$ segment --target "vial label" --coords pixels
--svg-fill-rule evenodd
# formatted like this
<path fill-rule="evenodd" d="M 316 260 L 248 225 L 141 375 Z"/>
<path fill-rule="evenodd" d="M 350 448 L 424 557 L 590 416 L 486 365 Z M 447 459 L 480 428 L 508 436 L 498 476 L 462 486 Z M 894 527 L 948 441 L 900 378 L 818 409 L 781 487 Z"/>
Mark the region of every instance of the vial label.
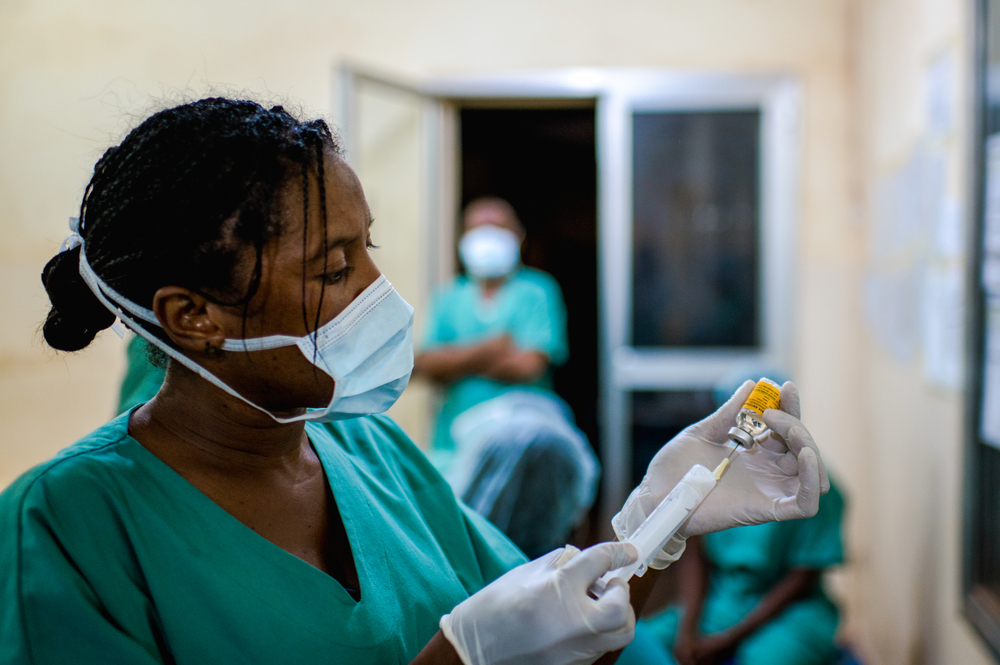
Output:
<path fill-rule="evenodd" d="M 757 384 L 745 402 L 742 408 L 754 410 L 758 415 L 762 416 L 764 411 L 768 409 L 778 409 L 780 401 L 780 388 L 773 382 L 763 377 Z"/>

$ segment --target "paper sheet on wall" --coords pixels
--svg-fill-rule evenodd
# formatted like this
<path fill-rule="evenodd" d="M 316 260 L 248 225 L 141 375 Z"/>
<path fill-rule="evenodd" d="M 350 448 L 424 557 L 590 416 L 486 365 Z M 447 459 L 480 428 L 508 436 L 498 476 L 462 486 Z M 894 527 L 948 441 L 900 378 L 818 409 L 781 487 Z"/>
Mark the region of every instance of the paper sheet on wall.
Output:
<path fill-rule="evenodd" d="M 963 253 L 965 242 L 965 230 L 962 205 L 960 200 L 952 196 L 942 195 L 937 206 L 937 217 L 935 227 L 934 247 L 937 258 L 952 259 L 959 258 Z"/>
<path fill-rule="evenodd" d="M 959 202 L 946 194 L 946 156 L 939 150 L 925 146 L 916 151 L 904 167 L 878 180 L 875 187 L 875 211 L 870 248 L 872 262 L 877 265 L 908 254 L 923 253 L 932 246 L 936 257 L 951 258 L 960 253 L 963 245 L 961 210 Z"/>
<path fill-rule="evenodd" d="M 873 263 L 878 264 L 889 258 L 911 251 L 925 235 L 927 215 L 923 214 L 929 189 L 926 182 L 930 170 L 921 156 L 914 156 L 903 168 L 876 182 L 875 203 L 876 207 L 872 239 L 870 249 Z"/>
<path fill-rule="evenodd" d="M 865 311 L 868 322 L 875 336 L 900 364 L 907 364 L 913 359 L 919 347 L 921 307 L 920 291 L 921 283 L 921 270 L 919 266 L 913 266 L 901 272 L 871 273 L 865 283 Z"/>
<path fill-rule="evenodd" d="M 981 440 L 1000 449 L 1000 296 L 987 299 L 985 317 L 983 368 L 983 389 L 980 431 Z"/>
<path fill-rule="evenodd" d="M 955 116 L 955 88 L 954 81 L 955 59 L 950 51 L 939 55 L 925 71 L 924 80 L 924 96 L 928 130 L 934 134 L 947 134 L 953 129 Z"/>
<path fill-rule="evenodd" d="M 955 390 L 960 389 L 962 378 L 964 315 L 963 284 L 963 274 L 959 266 L 949 266 L 942 269 L 931 269 L 925 274 L 921 318 L 921 339 L 923 350 L 923 374 L 928 383 Z"/>
<path fill-rule="evenodd" d="M 985 175 L 983 245 L 983 257 L 981 278 L 984 289 L 991 295 L 1000 295 L 1000 134 L 994 134 L 987 139 L 985 149 Z"/>

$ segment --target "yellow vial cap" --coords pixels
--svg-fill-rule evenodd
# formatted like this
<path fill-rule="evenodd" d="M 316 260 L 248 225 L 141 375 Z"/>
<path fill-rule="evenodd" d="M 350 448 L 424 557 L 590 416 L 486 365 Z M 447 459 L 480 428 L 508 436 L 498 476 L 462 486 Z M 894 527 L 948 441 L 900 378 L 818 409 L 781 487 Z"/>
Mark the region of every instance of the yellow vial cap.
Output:
<path fill-rule="evenodd" d="M 768 409 L 778 409 L 780 402 L 780 387 L 774 382 L 766 378 L 761 378 L 756 384 L 753 390 L 745 402 L 743 408 L 751 409 L 762 416 L 764 411 Z"/>
<path fill-rule="evenodd" d="M 763 377 L 756 384 L 737 415 L 736 426 L 729 429 L 729 439 L 749 450 L 754 444 L 754 436 L 758 435 L 767 429 L 762 417 L 766 409 L 778 409 L 780 404 L 780 388 L 775 382 Z"/>

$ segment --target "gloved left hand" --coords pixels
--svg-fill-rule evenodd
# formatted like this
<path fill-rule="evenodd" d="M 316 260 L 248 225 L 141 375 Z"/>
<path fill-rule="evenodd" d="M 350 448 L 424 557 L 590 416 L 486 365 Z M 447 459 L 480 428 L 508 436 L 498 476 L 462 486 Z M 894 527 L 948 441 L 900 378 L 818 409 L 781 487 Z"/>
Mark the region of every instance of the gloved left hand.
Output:
<path fill-rule="evenodd" d="M 663 568 L 681 555 L 687 536 L 714 532 L 737 526 L 808 517 L 816 515 L 820 495 L 830 488 L 824 465 L 812 437 L 799 420 L 800 407 L 797 389 L 793 383 L 787 382 L 781 387 L 780 410 L 766 410 L 762 416 L 769 429 L 759 436 L 751 450 L 740 448 L 721 481 L 651 564 L 650 568 Z M 634 532 L 650 513 L 695 463 L 712 469 L 731 452 L 727 432 L 735 424 L 736 416 L 754 386 L 754 381 L 747 381 L 721 408 L 703 420 L 688 427 L 669 442 L 654 456 L 640 485 L 634 490 L 612 523 L 620 540 Z"/>

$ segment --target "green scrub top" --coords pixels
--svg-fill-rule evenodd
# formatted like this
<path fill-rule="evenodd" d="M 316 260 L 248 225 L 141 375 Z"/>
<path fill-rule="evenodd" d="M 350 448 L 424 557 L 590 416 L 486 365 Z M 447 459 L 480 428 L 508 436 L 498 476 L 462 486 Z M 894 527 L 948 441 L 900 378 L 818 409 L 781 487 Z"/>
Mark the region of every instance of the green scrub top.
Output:
<path fill-rule="evenodd" d="M 823 569 L 843 563 L 844 553 L 841 531 L 845 500 L 832 480 L 830 492 L 821 497 L 817 515 L 811 518 L 735 528 L 707 535 L 704 539 L 705 550 L 712 567 L 700 625 L 703 634 L 715 633 L 729 628 L 744 618 L 787 573 L 796 568 Z M 740 665 L 769 665 L 827 663 L 833 651 L 833 640 L 838 621 L 838 610 L 818 586 L 811 596 L 792 604 L 781 614 L 745 641 L 737 651 L 736 662 Z M 680 619 L 680 608 L 671 609 L 644 622 L 658 636 L 667 650 L 671 649 Z"/>
<path fill-rule="evenodd" d="M 421 347 L 428 350 L 448 345 L 465 345 L 508 334 L 519 349 L 543 351 L 554 367 L 563 364 L 568 356 L 565 307 L 560 288 L 556 280 L 545 272 L 521 266 L 507 278 L 490 301 L 481 297 L 479 284 L 465 276 L 460 276 L 433 297 Z M 450 435 L 450 427 L 455 418 L 470 407 L 513 390 L 539 390 L 552 397 L 551 373 L 547 373 L 532 384 L 509 384 L 477 376 L 467 377 L 445 387 L 443 404 L 436 421 L 432 441 L 432 456 L 440 468 L 446 468 L 456 445 Z"/>
<path fill-rule="evenodd" d="M 450 488 L 411 441 L 389 418 L 375 416 L 322 425 L 306 424 L 307 433 L 322 462 L 352 547 L 362 591 L 357 603 L 336 580 L 256 534 L 217 505 L 127 434 L 127 413 L 89 434 L 52 460 L 25 473 L 0 495 L 0 664 L 13 663 L 408 663 L 437 632 L 439 618 L 461 601 L 526 558 L 500 532 L 456 500 Z"/>

